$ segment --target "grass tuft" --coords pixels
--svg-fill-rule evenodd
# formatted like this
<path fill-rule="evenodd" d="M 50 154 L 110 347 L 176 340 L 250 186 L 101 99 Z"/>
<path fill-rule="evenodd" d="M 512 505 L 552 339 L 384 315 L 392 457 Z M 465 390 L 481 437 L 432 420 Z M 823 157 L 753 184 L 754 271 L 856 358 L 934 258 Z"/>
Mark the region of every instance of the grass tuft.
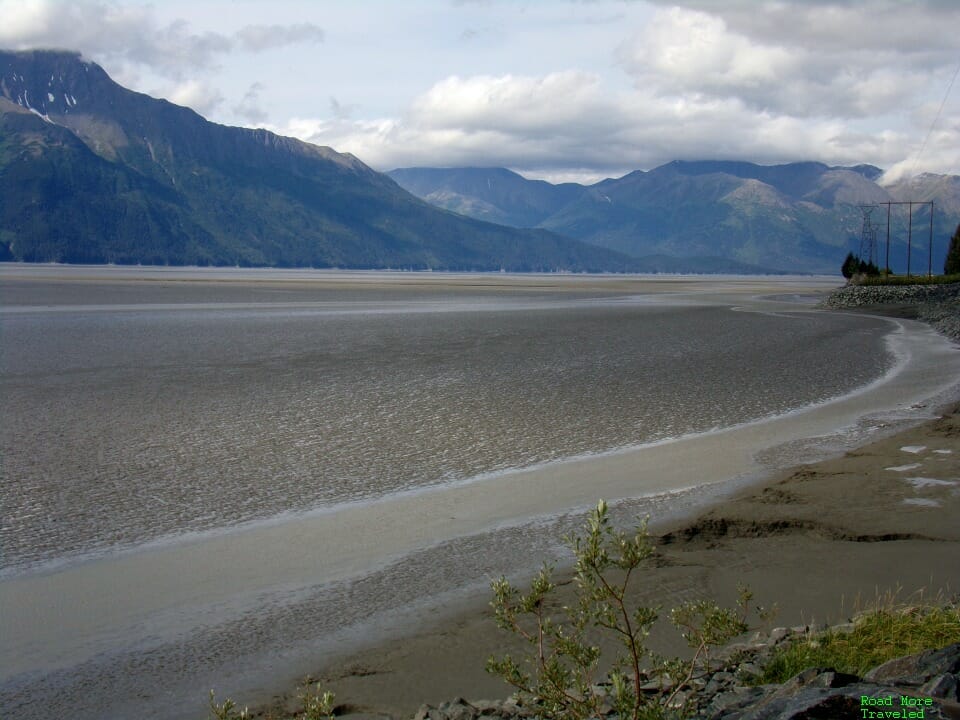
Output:
<path fill-rule="evenodd" d="M 888 594 L 854 619 L 854 629 L 847 631 L 830 629 L 799 638 L 777 650 L 758 679 L 758 683 L 781 683 L 807 668 L 824 667 L 861 676 L 872 668 L 894 658 L 914 654 L 929 649 L 938 649 L 960 641 L 960 604 L 939 602 L 896 603 L 894 594 Z"/>

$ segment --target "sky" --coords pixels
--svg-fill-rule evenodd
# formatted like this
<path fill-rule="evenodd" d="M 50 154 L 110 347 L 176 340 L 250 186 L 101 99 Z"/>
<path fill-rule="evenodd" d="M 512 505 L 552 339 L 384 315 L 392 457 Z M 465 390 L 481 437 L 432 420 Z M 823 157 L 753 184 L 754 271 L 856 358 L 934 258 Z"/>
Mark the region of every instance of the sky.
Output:
<path fill-rule="evenodd" d="M 958 0 L 679 0 L 391 0 L 0 0 L 0 49 L 53 48 L 79 50 L 126 87 L 190 107 L 213 122 L 266 129 L 353 154 L 379 171 L 402 167 L 506 166 L 528 177 L 559 181 L 592 182 L 676 160 L 732 159 L 767 164 L 813 160 L 833 165 L 876 164 L 890 180 L 923 172 L 960 174 L 960 9 Z"/>

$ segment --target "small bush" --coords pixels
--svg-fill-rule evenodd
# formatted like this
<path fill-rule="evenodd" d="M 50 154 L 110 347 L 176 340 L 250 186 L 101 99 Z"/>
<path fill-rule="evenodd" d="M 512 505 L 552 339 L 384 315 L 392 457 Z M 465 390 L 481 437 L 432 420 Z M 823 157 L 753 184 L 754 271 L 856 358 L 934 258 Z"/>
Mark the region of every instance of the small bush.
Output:
<path fill-rule="evenodd" d="M 303 710 L 292 717 L 290 720 L 333 720 L 333 711 L 335 695 L 328 690 L 324 691 L 318 682 L 315 689 L 311 690 L 309 685 L 305 685 L 298 697 L 303 705 Z M 250 715 L 248 709 L 239 710 L 233 700 L 227 699 L 222 703 L 216 703 L 214 691 L 210 691 L 210 716 L 214 720 L 250 720 Z"/>
<path fill-rule="evenodd" d="M 630 535 L 614 529 L 602 500 L 589 516 L 585 535 L 567 538 L 575 557 L 575 583 L 577 602 L 573 607 L 555 608 L 551 567 L 546 566 L 535 576 L 528 593 L 522 594 L 503 577 L 492 583 L 494 612 L 498 625 L 527 641 L 531 651 L 519 661 L 509 656 L 489 658 L 486 669 L 527 695 L 538 716 L 563 720 L 603 717 L 610 706 L 623 720 L 649 720 L 668 717 L 683 712 L 680 693 L 697 673 L 709 667 L 710 651 L 749 629 L 746 622 L 751 594 L 742 588 L 737 609 L 724 609 L 709 601 L 690 602 L 670 611 L 670 618 L 694 652 L 691 660 L 667 660 L 654 656 L 644 645 L 650 630 L 659 617 L 659 609 L 632 603 L 629 590 L 632 576 L 655 552 L 643 522 Z M 598 642 L 601 635 L 618 639 L 624 650 L 613 659 L 608 672 L 600 676 L 601 649 Z M 597 692 L 599 680 L 604 680 L 607 691 Z M 651 682 L 660 689 L 650 691 Z"/>
<path fill-rule="evenodd" d="M 248 720 L 250 717 L 247 707 L 240 711 L 233 701 L 228 698 L 222 703 L 216 703 L 214 691 L 211 689 L 209 702 L 211 715 L 214 720 Z"/>

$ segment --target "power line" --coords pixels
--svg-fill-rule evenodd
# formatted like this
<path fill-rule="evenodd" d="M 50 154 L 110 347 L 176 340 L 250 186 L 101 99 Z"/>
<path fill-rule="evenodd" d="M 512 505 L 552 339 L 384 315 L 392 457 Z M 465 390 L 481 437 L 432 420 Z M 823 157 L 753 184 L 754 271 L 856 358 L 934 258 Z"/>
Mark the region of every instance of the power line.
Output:
<path fill-rule="evenodd" d="M 920 149 L 917 154 L 909 176 L 914 176 L 918 164 L 927 144 L 938 121 L 958 75 L 960 72 L 960 61 L 957 66 L 949 83 L 938 110 L 931 124 L 927 134 L 923 141 Z"/>

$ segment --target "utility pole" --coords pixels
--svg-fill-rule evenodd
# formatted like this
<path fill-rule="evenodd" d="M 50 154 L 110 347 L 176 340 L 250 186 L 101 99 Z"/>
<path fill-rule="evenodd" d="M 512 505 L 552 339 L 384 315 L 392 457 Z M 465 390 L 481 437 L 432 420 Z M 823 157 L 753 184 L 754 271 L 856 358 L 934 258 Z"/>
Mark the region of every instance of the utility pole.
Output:
<path fill-rule="evenodd" d="M 890 227 L 891 205 L 888 201 L 887 206 L 886 250 L 885 272 L 888 276 L 891 272 L 889 255 L 890 257 Z"/>
<path fill-rule="evenodd" d="M 862 220 L 861 239 L 859 253 L 858 258 L 870 264 L 875 264 L 876 247 L 876 227 L 872 221 L 871 216 L 873 211 L 878 205 L 859 205 L 863 216 Z"/>
<path fill-rule="evenodd" d="M 913 202 L 909 202 L 909 215 L 908 236 L 907 259 L 907 270 L 906 274 L 908 278 L 910 277 L 911 259 L 912 233 L 912 212 Z"/>
<path fill-rule="evenodd" d="M 930 221 L 928 257 L 928 273 L 932 273 L 933 216 L 934 204 L 932 201 L 884 201 L 876 203 L 879 205 L 887 205 L 887 211 L 886 269 L 889 273 L 890 267 L 889 263 L 890 247 L 890 226 L 891 206 L 896 205 L 905 205 L 909 206 L 908 241 L 907 252 L 907 276 L 910 276 L 911 266 L 912 238 L 912 214 L 913 205 L 930 205 Z"/>

